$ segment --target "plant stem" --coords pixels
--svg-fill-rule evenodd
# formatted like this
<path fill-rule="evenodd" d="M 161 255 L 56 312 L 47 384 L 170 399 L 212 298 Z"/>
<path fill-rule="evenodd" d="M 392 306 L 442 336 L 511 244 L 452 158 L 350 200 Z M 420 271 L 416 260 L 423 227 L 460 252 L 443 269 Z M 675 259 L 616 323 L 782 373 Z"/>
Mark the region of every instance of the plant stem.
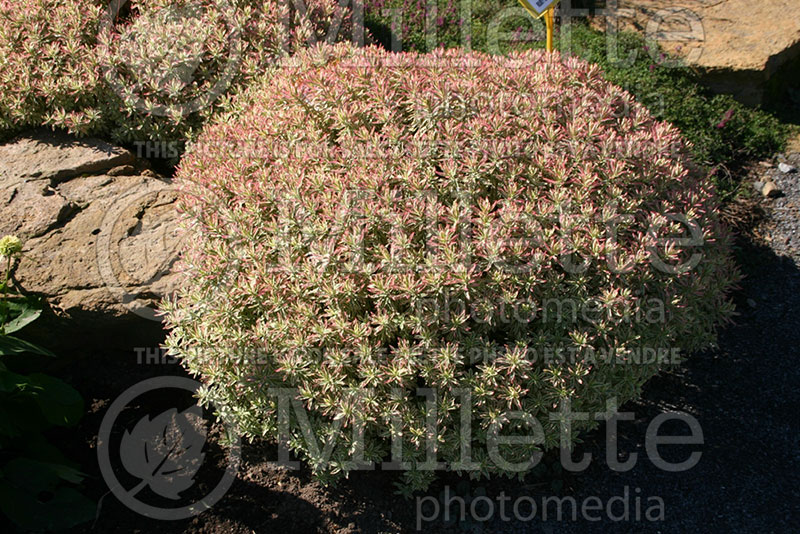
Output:
<path fill-rule="evenodd" d="M 10 277 L 11 265 L 11 256 L 7 256 L 7 261 L 5 275 L 2 290 L 2 294 L 0 298 L 0 310 L 2 311 L 2 315 L 0 319 L 0 335 L 5 335 L 5 327 L 7 319 L 7 296 Z"/>

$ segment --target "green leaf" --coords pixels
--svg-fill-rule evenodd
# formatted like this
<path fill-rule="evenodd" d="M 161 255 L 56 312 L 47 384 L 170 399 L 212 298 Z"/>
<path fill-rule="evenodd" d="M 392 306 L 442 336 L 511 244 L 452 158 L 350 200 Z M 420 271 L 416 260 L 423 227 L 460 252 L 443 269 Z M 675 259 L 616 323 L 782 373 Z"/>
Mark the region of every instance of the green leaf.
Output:
<path fill-rule="evenodd" d="M 15 458 L 7 463 L 3 469 L 4 477 L 6 481 L 20 489 L 36 494 L 45 491 L 54 491 L 61 480 L 76 484 L 83 480 L 84 476 L 80 471 L 69 465 L 35 460 L 28 458 Z"/>
<path fill-rule="evenodd" d="M 90 520 L 94 517 L 96 510 L 95 503 L 71 487 L 58 487 L 50 497 L 23 490 L 0 478 L 0 510 L 10 519 L 21 528 L 28 531 L 57 530 L 63 530 Z"/>
<path fill-rule="evenodd" d="M 81 395 L 66 382 L 52 376 L 36 373 L 27 376 L 5 371 L 0 373 L 0 392 L 7 396 L 0 404 L 0 415 L 4 416 L 0 428 L 0 434 L 14 435 L 52 425 L 69 426 L 76 424 L 82 418 L 84 405 Z"/>
<path fill-rule="evenodd" d="M 81 418 L 83 414 L 83 400 L 80 394 L 66 382 L 52 376 L 35 373 L 28 376 L 31 385 L 36 387 L 35 400 L 46 420 L 52 424 L 62 426 L 70 426 L 76 424 Z"/>
<path fill-rule="evenodd" d="M 51 422 L 45 418 L 37 397 L 39 386 L 26 381 L 19 381 L 11 392 L 0 394 L 0 436 L 15 437 L 25 436 L 25 440 L 36 435 L 53 426 Z"/>
<path fill-rule="evenodd" d="M 14 354 L 31 353 L 46 356 L 55 357 L 55 354 L 48 350 L 32 343 L 12 336 L 4 335 L 0 335 L 0 356 Z"/>
<path fill-rule="evenodd" d="M 28 380 L 26 376 L 15 373 L 4 369 L 0 369 L 0 392 L 5 393 L 10 393 L 19 390 L 23 387 L 28 384 Z"/>
<path fill-rule="evenodd" d="M 25 451 L 25 457 L 34 460 L 38 460 L 43 462 L 60 464 L 77 470 L 79 466 L 65 457 L 57 447 L 50 443 L 40 433 L 35 435 L 26 436 Z"/>
<path fill-rule="evenodd" d="M 41 313 L 41 309 L 34 307 L 30 301 L 26 301 L 19 303 L 13 302 L 9 303 L 9 309 L 13 318 L 4 325 L 4 330 L 6 334 L 9 334 L 17 331 L 21 329 L 37 319 Z"/>

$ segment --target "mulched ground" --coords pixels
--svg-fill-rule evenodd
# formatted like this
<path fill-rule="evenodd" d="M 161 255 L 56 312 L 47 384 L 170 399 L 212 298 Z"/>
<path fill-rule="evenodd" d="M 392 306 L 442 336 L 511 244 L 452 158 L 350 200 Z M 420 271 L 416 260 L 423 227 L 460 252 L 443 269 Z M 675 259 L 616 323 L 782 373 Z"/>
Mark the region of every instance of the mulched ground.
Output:
<path fill-rule="evenodd" d="M 439 498 L 447 485 L 452 493 L 466 498 L 484 496 L 496 504 L 505 496 L 513 502 L 523 496 L 573 496 L 578 503 L 593 495 L 605 501 L 628 490 L 632 517 L 639 497 L 643 515 L 650 496 L 664 499 L 664 522 L 632 521 L 590 523 L 584 520 L 542 521 L 506 521 L 496 512 L 490 520 L 445 521 L 443 517 L 420 524 L 424 532 L 728 532 L 790 532 L 800 522 L 800 387 L 800 215 L 800 174 L 775 175 L 785 197 L 762 202 L 767 215 L 748 238 L 740 238 L 738 254 L 747 277 L 735 298 L 741 315 L 721 333 L 719 350 L 696 355 L 679 370 L 656 378 L 647 385 L 642 400 L 622 407 L 637 414 L 634 421 L 620 423 L 619 450 L 640 454 L 635 468 L 620 474 L 605 466 L 604 428 L 588 435 L 577 453 L 592 452 L 595 461 L 581 474 L 559 473 L 552 458 L 545 459 L 544 470 L 521 481 L 470 482 L 453 474 L 442 474 L 427 495 Z M 98 469 L 94 446 L 100 422 L 110 402 L 127 387 L 151 376 L 184 374 L 177 365 L 141 365 L 132 351 L 112 355 L 95 350 L 59 372 L 87 396 L 89 412 L 75 434 L 64 435 L 62 449 L 88 471 L 87 493 L 102 501 L 97 521 L 73 530 L 77 533 L 185 533 L 198 534 L 414 532 L 417 526 L 417 501 L 407 501 L 393 494 L 394 473 L 358 472 L 334 488 L 323 488 L 304 471 L 286 471 L 270 466 L 277 453 L 269 443 L 244 446 L 244 464 L 230 491 L 212 509 L 193 519 L 170 522 L 150 520 L 129 510 L 110 495 Z M 645 456 L 645 431 L 655 416 L 672 410 L 690 413 L 699 421 L 704 435 L 704 445 L 661 447 L 663 458 L 680 462 L 693 451 L 702 451 L 700 463 L 686 473 L 661 472 Z M 202 495 L 217 483 L 225 458 L 213 441 L 193 492 Z M 154 397 L 147 402 L 158 414 L 159 399 Z M 787 158 L 800 168 L 800 153 Z M 147 339 L 147 346 L 155 346 L 159 340 Z M 488 509 L 478 507 L 479 517 Z"/>

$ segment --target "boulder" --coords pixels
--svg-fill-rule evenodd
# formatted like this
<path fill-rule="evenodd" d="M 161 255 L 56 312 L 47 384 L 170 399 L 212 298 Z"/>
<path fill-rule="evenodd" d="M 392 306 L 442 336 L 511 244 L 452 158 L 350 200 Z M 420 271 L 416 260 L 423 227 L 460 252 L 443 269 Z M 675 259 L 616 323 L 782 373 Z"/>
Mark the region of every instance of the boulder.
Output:
<path fill-rule="evenodd" d="M 20 180 L 40 180 L 55 183 L 86 173 L 97 173 L 133 162 L 135 158 L 129 151 L 95 139 L 79 139 L 60 132 L 41 131 L 29 136 L 23 136 L 10 143 L 0 146 L 0 161 L 3 165 L 0 169 L 0 187 L 5 188 Z"/>
<path fill-rule="evenodd" d="M 682 58 L 692 67 L 703 75 L 704 81 L 717 91 L 733 94 L 738 100 L 751 105 L 762 104 L 773 83 L 771 79 L 789 77 L 781 71 L 794 68 L 792 61 L 800 55 L 800 18 L 797 0 L 773 0 L 758 2 L 750 0 L 675 0 L 667 3 L 662 0 L 619 0 L 605 3 L 607 9 L 616 3 L 620 26 L 639 31 L 655 39 L 669 52 Z"/>
<path fill-rule="evenodd" d="M 91 329 L 129 319 L 159 321 L 153 309 L 159 300 L 173 291 L 176 279 L 171 269 L 178 256 L 177 216 L 174 205 L 176 194 L 169 179 L 156 174 L 127 150 L 93 139 L 80 139 L 50 132 L 37 132 L 16 139 L 0 147 L 0 235 L 16 234 L 24 241 L 23 255 L 13 271 L 14 281 L 21 291 L 43 295 L 56 315 Z"/>

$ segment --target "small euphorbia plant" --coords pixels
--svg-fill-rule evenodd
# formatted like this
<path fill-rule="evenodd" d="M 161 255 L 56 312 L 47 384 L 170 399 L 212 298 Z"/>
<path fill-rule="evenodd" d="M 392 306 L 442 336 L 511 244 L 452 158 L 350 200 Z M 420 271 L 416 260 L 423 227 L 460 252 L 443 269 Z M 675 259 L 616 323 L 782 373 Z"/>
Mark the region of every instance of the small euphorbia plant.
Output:
<path fill-rule="evenodd" d="M 5 262 L 5 275 L 3 287 L 5 288 L 8 283 L 11 269 L 11 264 L 14 259 L 19 256 L 22 250 L 22 242 L 17 236 L 7 235 L 0 238 L 0 262 Z"/>
<path fill-rule="evenodd" d="M 22 242 L 17 236 L 7 235 L 0 238 L 0 271 L 3 277 L 2 286 L 0 286 L 0 334 L 5 334 L 5 324 L 7 319 L 8 311 L 7 295 L 9 290 L 9 285 L 12 268 L 12 263 L 22 250 Z"/>
<path fill-rule="evenodd" d="M 423 488 L 441 466 L 475 475 L 524 474 L 539 451 L 573 442 L 578 431 L 593 427 L 612 399 L 619 404 L 637 396 L 643 383 L 682 354 L 714 342 L 716 326 L 733 311 L 726 294 L 737 277 L 710 183 L 690 162 L 685 141 L 673 127 L 657 121 L 625 91 L 605 81 L 598 68 L 574 58 L 532 51 L 501 57 L 451 50 L 421 56 L 339 46 L 317 48 L 294 57 L 234 101 L 231 111 L 207 129 L 182 163 L 177 178 L 187 237 L 180 297 L 165 305 L 170 351 L 206 383 L 201 396 L 237 422 L 245 435 L 277 437 L 305 459 L 322 478 L 337 476 L 360 463 L 393 459 L 404 471 L 405 489 Z M 553 414 L 565 406 L 594 415 L 573 421 L 568 433 Z M 534 438 L 510 442 L 501 436 L 527 433 Z"/>
<path fill-rule="evenodd" d="M 22 242 L 17 236 L 7 235 L 0 238 L 0 258 L 5 259 L 9 262 L 21 252 L 22 248 Z"/>

